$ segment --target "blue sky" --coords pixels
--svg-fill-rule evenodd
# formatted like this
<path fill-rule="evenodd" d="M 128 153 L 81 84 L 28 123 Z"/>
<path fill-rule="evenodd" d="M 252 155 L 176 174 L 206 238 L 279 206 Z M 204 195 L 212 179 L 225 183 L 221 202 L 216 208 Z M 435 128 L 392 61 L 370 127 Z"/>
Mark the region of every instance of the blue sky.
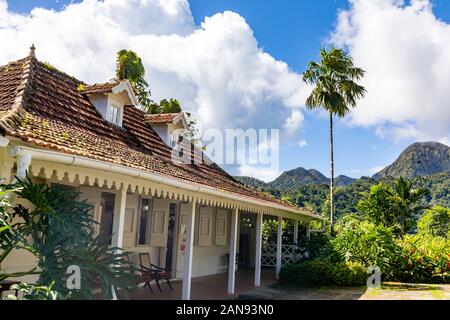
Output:
<path fill-rule="evenodd" d="M 349 7 L 348 0 L 305 1 L 281 0 L 260 1 L 250 0 L 190 0 L 190 7 L 196 24 L 200 24 L 206 16 L 211 16 L 216 13 L 228 10 L 235 12 L 244 17 L 252 29 L 260 47 L 276 59 L 285 61 L 293 71 L 299 73 L 303 72 L 309 61 L 317 59 L 319 48 L 323 46 L 336 26 L 338 11 Z M 373 127 L 351 126 L 338 120 L 335 129 L 335 169 L 336 175 L 343 174 L 354 177 L 372 174 L 371 169 L 390 164 L 406 146 L 414 142 L 415 138 L 395 139 L 388 137 L 381 138 L 375 134 Z M 305 111 L 305 127 L 303 131 L 308 146 L 301 147 L 294 143 L 281 145 L 281 171 L 301 166 L 308 168 L 316 168 L 328 176 L 329 168 L 329 133 L 328 120 Z M 26 13 L 37 6 L 59 10 L 72 1 L 33 0 L 27 1 L 8 1 L 9 9 L 15 12 Z M 433 11 L 437 18 L 446 22 L 450 22 L 450 1 L 444 0 L 434 0 L 433 5 Z"/>

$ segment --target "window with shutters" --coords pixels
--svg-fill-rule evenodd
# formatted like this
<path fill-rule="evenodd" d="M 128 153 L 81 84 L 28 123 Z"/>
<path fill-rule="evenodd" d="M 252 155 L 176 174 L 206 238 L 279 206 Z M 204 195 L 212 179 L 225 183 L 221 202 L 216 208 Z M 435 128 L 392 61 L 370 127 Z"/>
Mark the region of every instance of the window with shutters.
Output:
<path fill-rule="evenodd" d="M 227 243 L 227 232 L 228 212 L 225 210 L 217 210 L 216 217 L 215 239 L 215 245 L 220 246 L 225 246 Z"/>
<path fill-rule="evenodd" d="M 149 199 L 144 198 L 141 200 L 140 217 L 139 224 L 138 245 L 148 245 L 149 243 L 149 224 L 150 220 L 151 204 L 151 200 Z"/>
<path fill-rule="evenodd" d="M 211 246 L 212 244 L 213 218 L 213 208 L 207 207 L 201 207 L 200 210 L 199 217 L 198 240 L 198 246 Z"/>

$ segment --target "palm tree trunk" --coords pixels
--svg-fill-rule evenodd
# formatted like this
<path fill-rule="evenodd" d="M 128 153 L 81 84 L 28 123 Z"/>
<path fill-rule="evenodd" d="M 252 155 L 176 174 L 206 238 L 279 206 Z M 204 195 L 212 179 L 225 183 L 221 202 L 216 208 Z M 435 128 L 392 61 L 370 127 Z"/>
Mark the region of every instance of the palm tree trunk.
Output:
<path fill-rule="evenodd" d="M 334 204 L 333 200 L 334 178 L 334 162 L 333 141 L 333 114 L 334 113 L 330 112 L 330 172 L 331 170 L 330 177 L 330 232 L 332 237 L 334 234 Z"/>

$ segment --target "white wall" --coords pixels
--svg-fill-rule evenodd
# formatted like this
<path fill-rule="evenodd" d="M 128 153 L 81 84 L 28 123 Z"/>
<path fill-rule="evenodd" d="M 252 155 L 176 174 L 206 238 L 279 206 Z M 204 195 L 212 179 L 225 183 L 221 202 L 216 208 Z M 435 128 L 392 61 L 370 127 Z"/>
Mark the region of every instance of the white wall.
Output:
<path fill-rule="evenodd" d="M 192 276 L 197 277 L 217 274 L 226 272 L 227 266 L 227 262 L 226 255 L 229 251 L 229 245 L 231 216 L 231 212 L 228 212 L 227 221 L 227 234 L 226 245 L 222 246 L 217 246 L 215 243 L 216 208 L 213 208 L 213 217 L 212 221 L 213 229 L 211 245 L 203 246 L 199 246 L 198 236 L 199 234 L 200 220 L 200 206 L 197 206 L 196 210 L 196 214 L 194 234 L 193 267 Z M 176 274 L 177 278 L 182 278 L 183 262 L 184 255 L 179 249 L 181 240 L 178 243 L 177 267 Z M 178 227 L 178 232 L 181 232 L 180 228 L 181 224 Z"/>

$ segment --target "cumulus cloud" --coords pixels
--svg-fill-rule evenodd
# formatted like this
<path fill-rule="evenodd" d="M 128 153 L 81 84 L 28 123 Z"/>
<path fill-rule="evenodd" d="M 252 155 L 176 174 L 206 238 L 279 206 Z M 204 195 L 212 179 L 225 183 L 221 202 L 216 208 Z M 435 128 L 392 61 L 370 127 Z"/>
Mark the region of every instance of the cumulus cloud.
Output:
<path fill-rule="evenodd" d="M 337 26 L 331 40 L 334 44 L 347 47 L 357 65 L 368 71 L 363 82 L 369 93 L 352 114 L 351 123 L 358 125 L 374 127 L 378 136 L 396 139 L 438 140 L 449 143 L 450 137 L 450 89 L 450 25 L 438 19 L 433 13 L 429 0 L 412 0 L 407 2 L 399 0 L 350 0 L 351 9 L 340 12 Z"/>
<path fill-rule="evenodd" d="M 299 75 L 289 69 L 287 64 L 276 59 L 261 49 L 245 19 L 233 12 L 223 12 L 206 18 L 201 25 L 195 25 L 187 0 L 85 0 L 79 3 L 71 4 L 59 11 L 36 8 L 28 15 L 14 13 L 9 10 L 5 0 L 0 0 L 0 65 L 24 57 L 32 43 L 36 45 L 38 58 L 88 83 L 105 82 L 114 76 L 115 54 L 119 49 L 128 48 L 137 52 L 143 58 L 154 100 L 171 97 L 179 99 L 184 109 L 191 112 L 204 129 L 215 128 L 222 130 L 229 128 L 281 129 L 282 139 L 294 139 L 296 133 L 301 127 L 303 116 L 299 110 L 307 94 L 307 90 Z"/>
<path fill-rule="evenodd" d="M 304 117 L 302 113 L 298 110 L 294 110 L 289 118 L 287 118 L 283 126 L 286 130 L 288 134 L 295 134 L 303 124 L 304 120 Z"/>
<path fill-rule="evenodd" d="M 303 103 L 306 90 L 298 74 L 291 71 L 286 63 L 277 60 L 262 50 L 245 20 L 236 13 L 226 12 L 207 17 L 200 26 L 195 25 L 187 0 L 85 0 L 80 3 L 72 4 L 59 11 L 36 8 L 28 15 L 16 14 L 8 11 L 6 0 L 0 0 L 0 51 L 0 64 L 23 57 L 32 43 L 36 44 L 38 58 L 49 62 L 68 73 L 88 82 L 99 82 L 108 80 L 114 76 L 115 52 L 123 48 L 135 50 L 142 58 L 145 64 L 154 99 L 174 97 L 179 99 L 186 110 L 192 111 L 197 119 L 202 122 L 204 128 L 283 128 L 284 120 L 293 114 L 297 119 L 299 112 L 292 113 L 292 109 L 298 109 Z"/>

